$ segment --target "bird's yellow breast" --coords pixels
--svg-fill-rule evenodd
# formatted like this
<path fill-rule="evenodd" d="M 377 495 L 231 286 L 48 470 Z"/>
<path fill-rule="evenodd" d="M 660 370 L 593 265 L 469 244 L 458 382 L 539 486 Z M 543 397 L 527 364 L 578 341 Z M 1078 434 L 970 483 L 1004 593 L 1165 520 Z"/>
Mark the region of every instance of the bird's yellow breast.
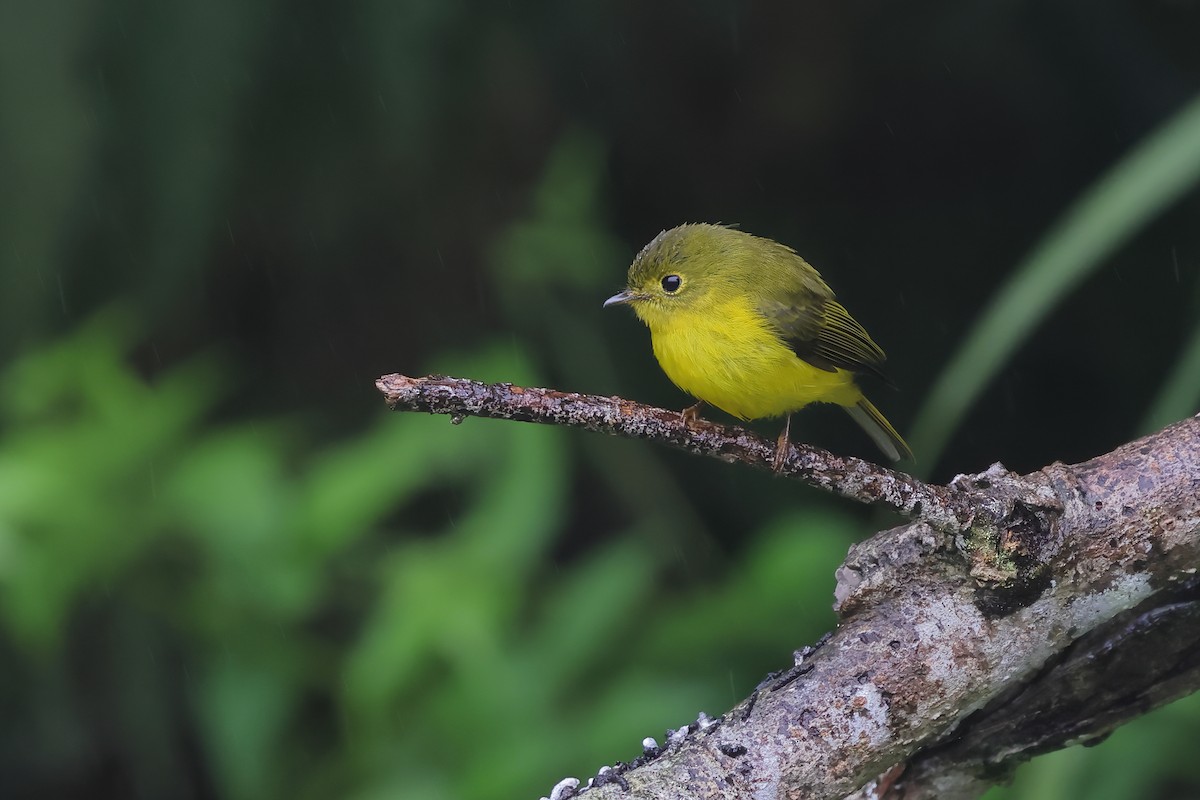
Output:
<path fill-rule="evenodd" d="M 741 419 L 781 416 L 813 402 L 828 402 L 852 406 L 861 396 L 851 373 L 841 370 L 831 372 L 814 367 L 798 357 L 745 297 L 736 297 L 698 312 L 685 308 L 672 309 L 669 313 L 639 312 L 651 330 L 654 355 L 667 376 L 684 391 Z"/>

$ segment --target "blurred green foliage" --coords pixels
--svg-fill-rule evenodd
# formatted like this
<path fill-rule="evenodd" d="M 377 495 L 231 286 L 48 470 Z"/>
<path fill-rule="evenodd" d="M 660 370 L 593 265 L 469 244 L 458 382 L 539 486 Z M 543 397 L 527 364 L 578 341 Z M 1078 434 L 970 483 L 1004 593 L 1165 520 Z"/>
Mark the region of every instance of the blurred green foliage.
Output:
<path fill-rule="evenodd" d="M 68 1 L 0 6 L 0 311 L 0 795 L 7 797 L 536 798 L 560 778 L 638 755 L 640 738 L 728 708 L 832 625 L 832 572 L 851 542 L 879 527 L 865 512 L 763 476 L 608 437 L 501 422 L 387 414 L 370 383 L 382 372 L 442 372 L 685 404 L 658 372 L 640 326 L 600 308 L 635 251 L 659 229 L 688 220 L 731 221 L 794 245 L 813 260 L 888 349 L 902 393 L 876 399 L 901 424 L 958 351 L 969 376 L 938 389 L 931 413 L 922 469 L 939 476 L 1001 459 L 1018 469 L 1093 454 L 1196 409 L 1200 396 L 1200 238 L 1190 145 L 1116 168 L 1089 239 L 1054 226 L 1020 270 L 1010 267 L 1083 191 L 1193 96 L 1200 70 L 1186 8 L 1149 16 L 1129 6 L 849 12 L 836 6 L 528 4 L 521 7 L 450 2 L 96 4 Z M 1200 771 L 1186 749 L 1200 731 L 1192 697 L 1121 730 L 1100 747 L 1038 758 L 1008 791 L 1019 797 L 1142 797 L 1196 794 Z M 796 420 L 814 440 L 842 451 L 871 452 L 842 418 L 813 408 Z M 976 310 L 1016 292 L 1034 295 L 979 323 Z M 1118 80 L 1102 83 L 1114 40 L 1125 47 Z"/>
<path fill-rule="evenodd" d="M 87 770 L 94 746 L 140 754 L 123 778 L 133 795 L 170 796 L 195 755 L 176 727 L 186 715 L 221 797 L 338 796 L 506 797 L 535 791 L 555 764 L 587 770 L 598 752 L 629 752 L 632 733 L 661 727 L 680 710 L 728 706 L 785 641 L 811 639 L 833 620 L 806 610 L 826 606 L 826 587 L 811 572 L 836 561 L 857 528 L 836 514 L 794 514 L 765 530 L 719 585 L 670 597 L 654 585 L 662 566 L 645 523 L 635 522 L 580 557 L 554 568 L 549 557 L 569 511 L 565 431 L 474 419 L 458 428 L 440 419 L 382 414 L 366 433 L 301 458 L 286 442 L 295 421 L 204 425 L 229 370 L 209 360 L 178 366 L 150 383 L 132 375 L 125 363 L 131 332 L 126 316 L 112 310 L 76 333 L 15 363 L 0 382 L 7 441 L 0 460 L 3 614 L 10 649 L 25 655 L 7 667 L 34 688 L 18 705 L 23 729 L 54 734 L 5 749 L 5 774 L 22 775 L 32 755 L 61 774 Z M 68 637 L 78 637 L 104 655 L 79 675 L 115 713 L 109 740 L 87 746 L 88 711 L 39 701 L 61 687 L 70 658 Z M 502 373 L 523 383 L 539 382 L 523 357 L 502 350 L 444 361 L 443 368 L 463 374 Z M 695 663 L 699 654 L 720 650 L 724 667 Z M 437 499 L 456 494 L 452 512 Z"/>

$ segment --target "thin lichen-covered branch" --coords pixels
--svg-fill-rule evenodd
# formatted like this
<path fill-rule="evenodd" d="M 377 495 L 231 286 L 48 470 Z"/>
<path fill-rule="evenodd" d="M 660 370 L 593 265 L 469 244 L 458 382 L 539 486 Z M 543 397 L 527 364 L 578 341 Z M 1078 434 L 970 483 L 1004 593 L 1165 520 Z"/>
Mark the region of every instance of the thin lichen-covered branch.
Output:
<path fill-rule="evenodd" d="M 663 748 L 607 771 L 584 795 L 593 798 L 826 798 L 883 796 L 902 786 L 906 797 L 973 798 L 1025 758 L 1075 742 L 1093 740 L 1133 717 L 1200 686 L 1200 422 L 1198 416 L 1079 465 L 1055 464 L 1021 477 L 996 466 L 976 476 L 961 476 L 949 487 L 930 486 L 889 470 L 800 445 L 790 454 L 784 472 L 858 501 L 887 503 L 915 520 L 854 546 L 837 574 L 838 629 L 819 646 L 798 652 L 796 664 L 724 715 L 676 733 Z M 678 414 L 619 400 L 446 379 L 411 379 L 390 375 L 378 384 L 394 407 L 570 424 L 661 441 L 687 450 L 756 465 L 770 464 L 772 444 L 733 427 L 683 423 Z"/>
<path fill-rule="evenodd" d="M 772 469 L 776 444 L 740 427 L 725 426 L 702 419 L 687 420 L 682 413 L 649 406 L 624 399 L 515 386 L 507 383 L 491 384 L 445 376 L 411 377 L 393 373 L 379 378 L 376 383 L 391 408 L 451 415 L 451 419 L 473 416 L 571 426 L 664 444 L 690 452 L 762 469 Z M 961 529 L 972 523 L 989 521 L 994 508 L 983 508 L 963 491 L 924 483 L 911 476 L 855 457 L 839 456 L 810 445 L 793 443 L 778 473 L 859 502 L 886 505 L 905 516 L 921 518 L 942 528 Z"/>

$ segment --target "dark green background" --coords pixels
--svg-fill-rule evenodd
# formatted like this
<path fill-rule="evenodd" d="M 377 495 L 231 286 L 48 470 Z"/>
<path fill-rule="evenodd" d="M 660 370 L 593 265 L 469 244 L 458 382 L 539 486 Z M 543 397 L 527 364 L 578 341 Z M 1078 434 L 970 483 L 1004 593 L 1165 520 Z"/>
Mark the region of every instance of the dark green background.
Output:
<path fill-rule="evenodd" d="M 687 221 L 725 221 L 792 245 L 814 263 L 886 350 L 898 392 L 872 385 L 870 394 L 901 431 L 910 431 L 936 380 L 1003 286 L 1020 278 L 1016 267 L 1098 179 L 1191 100 L 1200 86 L 1200 7 L 1195 2 L 761 3 L 695 2 L 163 2 L 57 0 L 0 7 L 0 795 L 11 798 L 536 798 L 557 781 L 639 753 L 642 738 L 728 708 L 832 625 L 833 572 L 850 545 L 891 520 L 759 473 L 580 431 L 386 413 L 372 381 L 383 372 L 440 372 L 624 396 L 679 409 L 688 402 L 656 369 L 645 330 L 625 311 L 600 310 L 635 252 L 661 229 Z M 1132 193 L 1109 192 L 1127 218 L 1143 213 L 1150 223 L 1086 261 L 1089 269 L 1023 331 L 1010 328 L 1016 351 L 974 373 L 984 390 L 962 422 L 926 410 L 949 446 L 918 448 L 919 470 L 939 480 L 998 461 L 1016 469 L 1087 458 L 1198 406 L 1200 193 L 1189 189 L 1157 210 Z M 1172 797 L 1200 793 L 1200 705 L 1193 697 L 1120 731 L 1100 747 L 1042 758 L 1021 772 L 1013 797 Z M 797 417 L 793 436 L 874 459 L 871 443 L 837 410 L 814 408 Z"/>

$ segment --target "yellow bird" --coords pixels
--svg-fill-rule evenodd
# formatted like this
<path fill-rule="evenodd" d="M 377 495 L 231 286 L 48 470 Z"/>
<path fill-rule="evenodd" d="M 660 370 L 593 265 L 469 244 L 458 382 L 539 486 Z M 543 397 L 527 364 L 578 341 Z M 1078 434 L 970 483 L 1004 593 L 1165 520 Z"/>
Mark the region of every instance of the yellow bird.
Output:
<path fill-rule="evenodd" d="M 791 413 L 815 401 L 841 405 L 889 459 L 912 458 L 912 451 L 888 421 L 857 387 L 856 374 L 867 373 L 885 379 L 879 368 L 887 357 L 840 303 L 816 270 L 789 247 L 726 226 L 688 223 L 661 233 L 636 256 L 629 270 L 627 288 L 605 301 L 604 307 L 627 303 L 650 329 L 654 355 L 665 373 L 678 387 L 701 401 L 683 413 L 691 421 L 706 402 L 744 420 L 783 416 L 788 418 L 778 442 L 773 466 L 779 471 L 787 454 Z"/>

